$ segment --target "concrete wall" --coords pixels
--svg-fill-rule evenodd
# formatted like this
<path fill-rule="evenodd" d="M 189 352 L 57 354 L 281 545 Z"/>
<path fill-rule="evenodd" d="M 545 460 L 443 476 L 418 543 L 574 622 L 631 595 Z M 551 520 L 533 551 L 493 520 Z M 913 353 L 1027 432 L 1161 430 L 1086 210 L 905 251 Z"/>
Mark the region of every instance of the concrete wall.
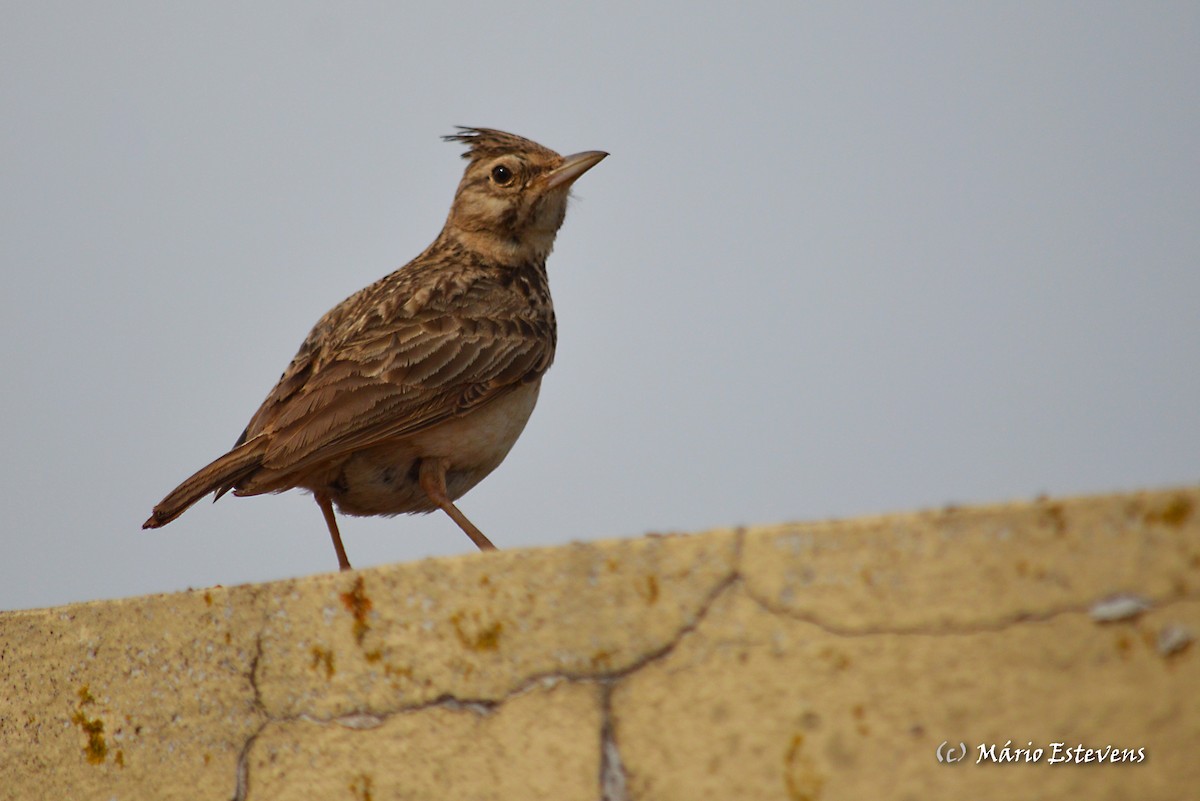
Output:
<path fill-rule="evenodd" d="M 638 539 L 429 561 L 252 586 L 213 589 L 0 615 L 0 798 L 10 799 L 622 799 L 1104 798 L 1177 799 L 1200 793 L 1200 588 L 1200 489 L 1194 488 Z M 982 744 L 1000 758 L 1011 748 L 1044 748 L 1037 762 L 976 764 Z M 1056 762 L 1053 742 L 1135 760 Z"/>

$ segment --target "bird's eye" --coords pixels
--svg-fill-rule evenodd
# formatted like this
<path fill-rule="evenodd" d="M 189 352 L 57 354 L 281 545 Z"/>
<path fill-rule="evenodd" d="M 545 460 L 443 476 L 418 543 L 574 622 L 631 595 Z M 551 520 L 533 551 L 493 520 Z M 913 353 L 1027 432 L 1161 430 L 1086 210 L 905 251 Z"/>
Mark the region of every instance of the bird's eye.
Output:
<path fill-rule="evenodd" d="M 496 184 L 503 186 L 509 184 L 513 179 L 513 173 L 511 169 L 503 165 L 496 165 L 491 172 L 491 177 Z"/>

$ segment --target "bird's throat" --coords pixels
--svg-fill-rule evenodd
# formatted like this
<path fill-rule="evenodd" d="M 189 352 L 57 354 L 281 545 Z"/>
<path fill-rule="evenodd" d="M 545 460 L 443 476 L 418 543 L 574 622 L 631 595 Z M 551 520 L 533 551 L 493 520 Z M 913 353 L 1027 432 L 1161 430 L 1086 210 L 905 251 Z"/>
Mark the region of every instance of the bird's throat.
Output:
<path fill-rule="evenodd" d="M 503 235 L 491 230 L 471 230 L 456 225 L 448 234 L 463 247 L 476 254 L 486 262 L 515 266 L 531 263 L 544 263 L 552 251 L 557 231 L 551 230 L 525 229 L 519 238 Z"/>

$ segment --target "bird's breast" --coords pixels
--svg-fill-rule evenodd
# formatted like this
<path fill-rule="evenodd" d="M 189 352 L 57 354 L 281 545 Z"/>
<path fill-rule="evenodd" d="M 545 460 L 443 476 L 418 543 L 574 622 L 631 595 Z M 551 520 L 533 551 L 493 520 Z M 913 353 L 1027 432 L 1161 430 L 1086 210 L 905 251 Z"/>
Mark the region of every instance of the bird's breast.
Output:
<path fill-rule="evenodd" d="M 352 515 L 383 515 L 431 511 L 435 508 L 420 488 L 417 478 L 420 460 L 430 458 L 445 458 L 450 462 L 446 478 L 447 491 L 452 500 L 458 499 L 494 470 L 505 458 L 522 432 L 535 406 L 540 387 L 540 379 L 522 385 L 478 409 L 397 441 L 385 443 L 354 453 L 343 465 L 339 475 L 327 490 L 343 512 Z"/>

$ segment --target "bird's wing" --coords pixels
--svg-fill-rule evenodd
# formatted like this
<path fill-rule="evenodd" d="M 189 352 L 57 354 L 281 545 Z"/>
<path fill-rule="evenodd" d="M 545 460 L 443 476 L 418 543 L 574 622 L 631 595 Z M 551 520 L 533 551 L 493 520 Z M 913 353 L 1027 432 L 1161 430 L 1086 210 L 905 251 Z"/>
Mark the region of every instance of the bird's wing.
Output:
<path fill-rule="evenodd" d="M 480 407 L 546 372 L 554 355 L 553 318 L 537 320 L 520 315 L 470 316 L 447 313 L 428 313 L 375 326 L 334 348 L 305 344 L 251 422 L 244 437 L 268 437 L 262 467 L 276 476 L 301 470 L 392 438 L 410 435 Z"/>

